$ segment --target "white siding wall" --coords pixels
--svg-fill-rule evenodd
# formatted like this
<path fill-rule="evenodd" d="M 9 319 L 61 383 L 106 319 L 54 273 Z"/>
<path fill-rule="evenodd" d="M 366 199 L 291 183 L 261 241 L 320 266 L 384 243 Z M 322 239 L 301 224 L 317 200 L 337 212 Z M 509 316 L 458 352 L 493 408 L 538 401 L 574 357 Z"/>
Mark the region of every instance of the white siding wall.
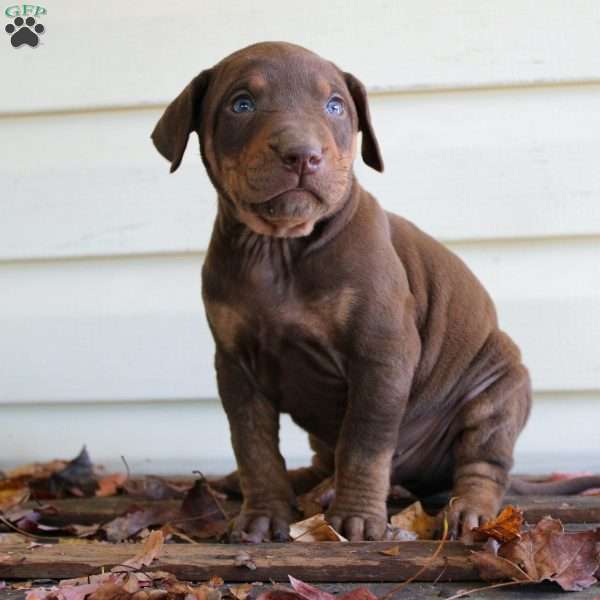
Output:
<path fill-rule="evenodd" d="M 231 458 L 226 422 L 216 400 L 211 344 L 200 301 L 200 270 L 215 208 L 214 194 L 202 169 L 194 139 L 178 174 L 169 177 L 167 163 L 154 151 L 148 136 L 165 105 L 197 72 L 240 46 L 264 39 L 283 39 L 306 45 L 355 73 L 369 86 L 374 120 L 387 166 L 383 176 L 356 164 L 361 181 L 387 206 L 442 240 L 463 257 L 495 297 L 503 326 L 522 347 L 536 390 L 534 414 L 518 448 L 521 468 L 600 468 L 600 5 L 595 0 L 399 2 L 241 2 L 63 2 L 48 0 L 41 46 L 15 50 L 1 39 L 0 166 L 0 465 L 73 454 L 86 441 L 95 459 L 115 463 L 122 453 L 138 471 L 224 468 Z M 304 436 L 285 421 L 284 452 L 295 464 L 308 456 Z"/>

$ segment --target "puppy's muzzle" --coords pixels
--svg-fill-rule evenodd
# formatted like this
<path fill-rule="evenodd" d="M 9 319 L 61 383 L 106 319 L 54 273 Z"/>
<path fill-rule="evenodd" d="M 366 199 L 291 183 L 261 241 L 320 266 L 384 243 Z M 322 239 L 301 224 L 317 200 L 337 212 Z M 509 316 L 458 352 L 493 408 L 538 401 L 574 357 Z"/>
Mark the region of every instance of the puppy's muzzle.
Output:
<path fill-rule="evenodd" d="M 276 196 L 268 201 L 257 203 L 253 203 L 248 206 L 253 213 L 262 218 L 268 221 L 292 221 L 294 220 L 303 221 L 312 214 L 319 203 L 314 194 L 307 190 L 302 188 L 294 188 Z"/>

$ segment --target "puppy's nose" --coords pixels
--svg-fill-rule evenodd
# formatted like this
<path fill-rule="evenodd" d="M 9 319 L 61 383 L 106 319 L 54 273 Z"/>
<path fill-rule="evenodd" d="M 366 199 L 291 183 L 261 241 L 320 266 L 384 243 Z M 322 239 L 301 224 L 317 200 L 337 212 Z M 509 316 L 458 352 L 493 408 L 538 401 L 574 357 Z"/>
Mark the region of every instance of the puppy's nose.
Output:
<path fill-rule="evenodd" d="M 321 149 L 315 146 L 303 145 L 299 145 L 286 148 L 281 151 L 280 155 L 286 167 L 296 172 L 300 175 L 305 174 L 312 174 L 318 171 L 323 159 L 323 154 Z"/>

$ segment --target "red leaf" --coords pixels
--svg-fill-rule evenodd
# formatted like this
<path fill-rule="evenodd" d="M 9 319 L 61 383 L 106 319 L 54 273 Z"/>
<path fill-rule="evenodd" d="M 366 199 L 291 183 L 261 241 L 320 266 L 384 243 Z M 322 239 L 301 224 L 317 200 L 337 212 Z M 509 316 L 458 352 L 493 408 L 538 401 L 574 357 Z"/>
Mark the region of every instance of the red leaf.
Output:
<path fill-rule="evenodd" d="M 483 578 L 491 580 L 506 578 L 539 582 L 546 580 L 554 581 L 566 591 L 578 591 L 588 588 L 597 581 L 594 575 L 600 567 L 600 557 L 597 549 L 600 542 L 600 529 L 565 534 L 561 521 L 546 516 L 536 526 L 522 534 L 520 539 L 504 544 L 499 548 L 497 556 L 492 552 L 475 552 L 472 557 L 478 565 Z"/>
<path fill-rule="evenodd" d="M 293 588 L 304 600 L 336 600 L 337 597 L 316 587 L 301 581 L 289 575 L 288 577 Z"/>

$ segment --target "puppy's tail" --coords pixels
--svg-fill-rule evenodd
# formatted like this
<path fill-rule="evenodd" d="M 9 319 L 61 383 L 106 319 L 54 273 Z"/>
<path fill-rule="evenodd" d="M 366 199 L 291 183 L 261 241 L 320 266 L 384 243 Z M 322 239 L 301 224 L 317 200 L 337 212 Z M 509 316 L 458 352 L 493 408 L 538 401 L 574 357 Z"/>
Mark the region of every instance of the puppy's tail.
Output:
<path fill-rule="evenodd" d="M 600 475 L 585 476 L 555 481 L 538 482 L 534 481 L 528 481 L 517 478 L 511 478 L 508 490 L 508 492 L 517 495 L 571 495 L 578 494 L 592 488 L 600 488 Z"/>

